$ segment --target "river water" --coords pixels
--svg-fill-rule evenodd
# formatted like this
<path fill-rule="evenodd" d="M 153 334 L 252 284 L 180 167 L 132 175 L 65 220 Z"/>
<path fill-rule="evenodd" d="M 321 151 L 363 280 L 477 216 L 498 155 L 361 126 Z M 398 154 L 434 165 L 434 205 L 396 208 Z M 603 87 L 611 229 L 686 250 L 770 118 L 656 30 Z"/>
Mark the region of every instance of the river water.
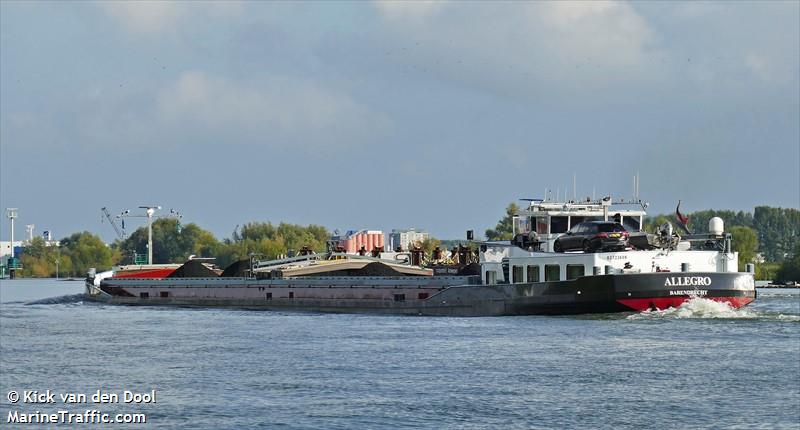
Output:
<path fill-rule="evenodd" d="M 480 318 L 410 317 L 293 313 L 218 309 L 111 306 L 82 301 L 82 282 L 47 280 L 0 280 L 0 427 L 6 426 L 10 414 L 55 413 L 62 410 L 79 415 L 90 409 L 111 415 L 145 413 L 147 424 L 85 425 L 96 428 L 287 428 L 359 429 L 364 428 L 715 428 L 800 429 L 800 290 L 759 290 L 758 300 L 741 311 L 699 298 L 678 309 L 658 312 L 560 317 L 502 317 Z M 54 392 L 55 403 L 10 402 L 8 392 Z M 149 393 L 156 392 L 155 403 L 124 403 L 125 392 Z M 96 403 L 90 397 L 98 392 L 119 394 L 117 403 Z M 64 403 L 59 394 L 87 394 L 87 403 Z"/>

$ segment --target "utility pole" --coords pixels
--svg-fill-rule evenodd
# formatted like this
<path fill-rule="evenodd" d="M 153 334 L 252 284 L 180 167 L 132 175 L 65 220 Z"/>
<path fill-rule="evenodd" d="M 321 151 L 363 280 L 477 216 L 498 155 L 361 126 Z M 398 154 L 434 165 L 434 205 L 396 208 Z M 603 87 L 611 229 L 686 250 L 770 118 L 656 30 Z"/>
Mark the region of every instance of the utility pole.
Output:
<path fill-rule="evenodd" d="M 155 215 L 155 211 L 162 209 L 161 206 L 140 206 L 138 207 L 145 210 L 145 215 L 131 215 L 129 210 L 124 211 L 118 216 L 119 218 L 132 217 L 147 217 L 148 238 L 148 242 L 147 246 L 148 250 L 148 264 L 153 265 L 153 250 L 152 227 L 154 218 L 166 218 L 164 217 L 180 219 L 182 216 L 179 212 L 173 209 L 170 210 L 170 214 L 166 215 Z M 180 223 L 178 226 L 180 231 Z"/>
<path fill-rule="evenodd" d="M 153 254 L 152 231 L 152 224 L 153 216 L 156 210 L 160 210 L 162 208 L 159 206 L 140 206 L 140 208 L 146 209 L 146 213 L 148 224 L 148 264 L 153 265 Z"/>
<path fill-rule="evenodd" d="M 59 279 L 59 275 L 60 255 L 60 250 L 58 249 L 56 249 L 56 257 L 54 261 L 54 262 L 56 266 L 56 279 Z"/>
<path fill-rule="evenodd" d="M 10 229 L 11 227 L 10 236 L 11 250 L 10 257 L 14 259 L 14 220 L 18 217 L 17 208 L 6 208 L 7 216 L 10 220 Z"/>

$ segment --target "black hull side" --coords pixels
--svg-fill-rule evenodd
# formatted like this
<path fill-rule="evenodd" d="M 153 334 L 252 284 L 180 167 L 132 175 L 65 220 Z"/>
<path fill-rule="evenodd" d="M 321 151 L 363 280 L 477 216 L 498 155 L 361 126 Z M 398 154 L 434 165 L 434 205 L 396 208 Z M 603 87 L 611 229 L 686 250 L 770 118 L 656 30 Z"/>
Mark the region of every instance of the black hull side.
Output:
<path fill-rule="evenodd" d="M 648 273 L 587 276 L 567 281 L 515 284 L 437 286 L 428 297 L 418 299 L 415 292 L 412 297 L 408 291 L 430 291 L 431 286 L 398 286 L 372 285 L 369 280 L 361 280 L 362 285 L 336 286 L 292 284 L 241 279 L 228 281 L 191 279 L 177 280 L 141 280 L 103 283 L 99 295 L 97 289 L 87 298 L 112 304 L 229 307 L 266 310 L 446 316 L 557 315 L 633 311 L 676 306 L 694 296 L 729 302 L 734 308 L 745 305 L 756 298 L 752 273 Z M 375 297 L 376 291 L 382 291 L 390 297 L 396 292 L 406 292 L 403 301 Z M 392 284 L 388 279 L 372 280 L 376 283 Z M 149 293 L 147 298 L 141 298 L 143 292 Z"/>

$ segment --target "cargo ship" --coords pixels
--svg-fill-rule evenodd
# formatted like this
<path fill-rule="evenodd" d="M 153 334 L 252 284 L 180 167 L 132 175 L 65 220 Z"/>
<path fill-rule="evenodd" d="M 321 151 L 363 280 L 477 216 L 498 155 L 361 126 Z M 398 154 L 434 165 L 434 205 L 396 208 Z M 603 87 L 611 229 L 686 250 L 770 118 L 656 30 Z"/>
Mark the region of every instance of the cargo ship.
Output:
<path fill-rule="evenodd" d="M 350 255 L 333 249 L 321 254 L 305 249 L 297 256 L 276 260 L 248 260 L 236 262 L 221 272 L 204 260 L 189 260 L 182 266 L 124 267 L 101 273 L 90 272 L 86 280 L 87 299 L 113 304 L 224 307 L 292 311 L 445 316 L 483 316 L 636 312 L 676 307 L 696 297 L 727 303 L 734 308 L 745 306 L 757 298 L 752 267 L 739 273 L 737 253 L 731 250 L 731 237 L 720 218 L 711 219 L 708 233 L 679 235 L 669 222 L 653 232 L 642 231 L 646 205 L 640 202 L 614 202 L 607 198 L 595 201 L 563 202 L 533 199 L 513 217 L 513 240 L 475 243 L 475 250 L 462 247 L 443 259 L 441 251 L 427 258 L 416 252 L 386 252 L 376 248 L 368 255 Z M 586 224 L 606 222 L 624 227 L 617 233 L 599 233 L 603 243 L 573 251 L 562 249 L 566 239 L 577 237 Z M 603 246 L 608 238 L 616 245 L 612 250 Z M 639 208 L 620 208 L 625 203 Z"/>

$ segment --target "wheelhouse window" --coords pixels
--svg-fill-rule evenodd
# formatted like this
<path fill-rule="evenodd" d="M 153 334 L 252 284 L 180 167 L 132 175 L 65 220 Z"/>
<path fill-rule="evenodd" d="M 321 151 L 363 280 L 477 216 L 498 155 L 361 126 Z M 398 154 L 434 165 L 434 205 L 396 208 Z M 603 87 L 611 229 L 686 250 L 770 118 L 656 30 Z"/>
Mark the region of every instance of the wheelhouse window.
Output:
<path fill-rule="evenodd" d="M 513 266 L 512 273 L 512 283 L 520 283 L 524 282 L 523 275 L 523 267 L 521 266 Z"/>
<path fill-rule="evenodd" d="M 560 266 L 556 264 L 549 264 L 545 266 L 545 281 L 560 281 Z"/>
<path fill-rule="evenodd" d="M 564 233 L 567 231 L 568 223 L 568 216 L 552 216 L 551 219 L 551 228 L 550 233 Z"/>
<path fill-rule="evenodd" d="M 571 227 L 581 223 L 593 221 L 603 220 L 603 218 L 601 217 L 587 216 L 571 216 L 570 221 L 570 225 Z"/>
<path fill-rule="evenodd" d="M 622 219 L 624 227 L 628 231 L 632 232 L 636 232 L 641 231 L 641 223 L 639 217 L 623 217 Z"/>
<path fill-rule="evenodd" d="M 536 232 L 539 234 L 546 234 L 548 233 L 547 228 L 548 225 L 546 217 L 537 217 L 536 220 Z"/>
<path fill-rule="evenodd" d="M 531 230 L 531 223 L 530 218 L 526 217 L 518 217 L 514 219 L 515 223 L 515 234 L 528 234 Z"/>
<path fill-rule="evenodd" d="M 540 269 L 538 265 L 534 265 L 530 266 L 527 266 L 527 282 L 531 283 L 532 282 L 540 282 Z"/>
<path fill-rule="evenodd" d="M 580 265 L 568 264 L 566 267 L 567 280 L 575 279 L 585 275 L 585 269 L 584 265 Z"/>

